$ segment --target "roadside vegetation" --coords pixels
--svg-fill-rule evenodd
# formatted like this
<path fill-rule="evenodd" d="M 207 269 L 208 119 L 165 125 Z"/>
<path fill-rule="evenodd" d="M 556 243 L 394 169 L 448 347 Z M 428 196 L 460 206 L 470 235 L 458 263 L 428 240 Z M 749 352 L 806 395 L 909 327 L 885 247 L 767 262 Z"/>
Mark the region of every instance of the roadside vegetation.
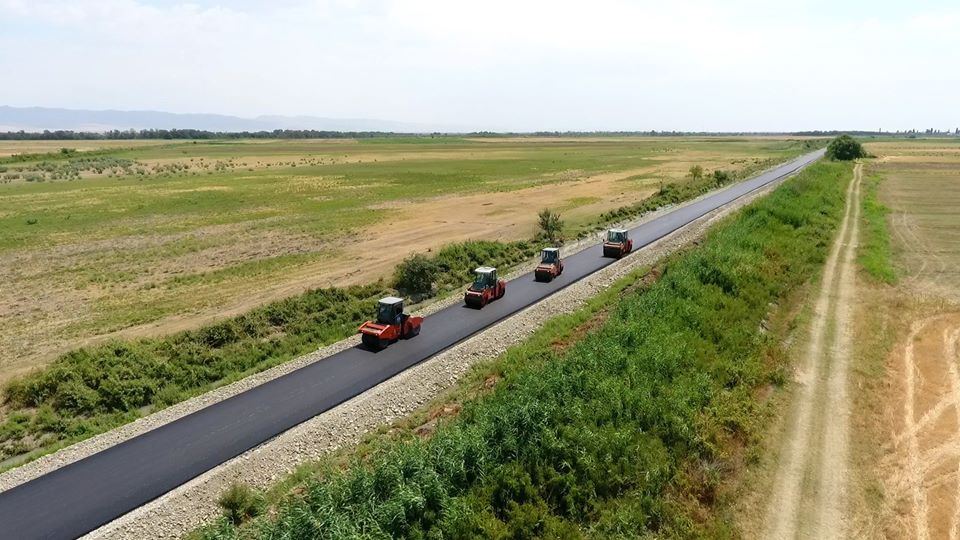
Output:
<path fill-rule="evenodd" d="M 68 352 L 47 368 L 7 383 L 4 394 L 5 420 L 0 426 L 0 460 L 34 451 L 48 451 L 119 426 L 145 414 L 266 369 L 356 333 L 357 326 L 372 316 L 376 300 L 407 284 L 379 282 L 365 286 L 319 289 L 258 308 L 245 314 L 198 329 L 160 338 L 113 342 Z M 404 280 L 428 267 L 430 288 L 420 291 L 419 299 L 450 291 L 469 281 L 473 268 L 486 263 L 506 268 L 528 259 L 538 251 L 531 242 L 504 243 L 479 241 L 449 245 L 438 251 L 434 257 L 413 256 L 398 267 L 397 280 Z"/>
<path fill-rule="evenodd" d="M 629 220 L 660 208 L 690 200 L 736 181 L 743 180 L 784 161 L 780 159 L 772 158 L 766 160 L 758 161 L 736 170 L 717 169 L 707 174 L 701 165 L 692 165 L 683 181 L 662 184 L 654 195 L 634 204 L 621 207 L 602 214 L 596 221 L 585 225 L 572 233 L 581 238 L 591 232 L 602 230 L 608 223 Z M 819 141 L 804 141 L 804 152 L 811 151 L 822 146 Z"/>
<path fill-rule="evenodd" d="M 827 146 L 826 157 L 833 160 L 842 161 L 848 161 L 867 157 L 867 154 L 862 145 L 855 139 L 848 135 L 840 135 L 831 141 Z"/>
<path fill-rule="evenodd" d="M 297 483 L 263 516 L 238 527 L 227 518 L 196 534 L 202 538 L 340 538 L 373 537 L 425 538 L 640 537 L 650 534 L 672 537 L 735 536 L 731 523 L 716 511 L 724 479 L 742 466 L 746 448 L 755 445 L 764 428 L 757 397 L 760 389 L 783 381 L 782 337 L 768 333 L 767 324 L 784 298 L 814 276 L 823 261 L 842 213 L 844 180 L 850 175 L 848 165 L 820 162 L 714 229 L 698 248 L 667 260 L 659 280 L 625 292 L 583 338 L 562 346 L 516 347 L 498 361 L 495 387 L 464 402 L 458 415 L 441 423 L 431 435 L 384 442 L 347 463 L 324 468 Z"/>
<path fill-rule="evenodd" d="M 873 278 L 887 284 L 893 284 L 898 280 L 893 263 L 889 230 L 886 222 L 889 210 L 879 199 L 878 190 L 883 177 L 875 173 L 864 176 L 862 210 L 863 224 L 858 255 L 859 263 L 864 270 Z"/>

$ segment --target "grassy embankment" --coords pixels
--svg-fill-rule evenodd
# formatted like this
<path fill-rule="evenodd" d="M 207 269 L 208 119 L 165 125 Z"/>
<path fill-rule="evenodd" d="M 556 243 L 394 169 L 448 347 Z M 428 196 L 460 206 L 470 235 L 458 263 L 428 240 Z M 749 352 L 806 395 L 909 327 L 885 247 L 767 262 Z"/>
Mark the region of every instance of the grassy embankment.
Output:
<path fill-rule="evenodd" d="M 861 208 L 863 222 L 858 257 L 858 261 L 863 270 L 874 279 L 887 284 L 896 284 L 897 277 L 893 264 L 889 230 L 886 221 L 889 210 L 879 199 L 878 191 L 882 178 L 877 174 L 865 174 L 863 181 L 863 198 Z"/>
<path fill-rule="evenodd" d="M 886 413 L 891 398 L 888 365 L 890 353 L 907 323 L 915 314 L 916 306 L 899 298 L 896 286 L 898 275 L 894 261 L 887 217 L 889 210 L 879 198 L 879 190 L 884 179 L 868 161 L 865 167 L 862 189 L 860 242 L 858 248 L 858 264 L 861 270 L 855 304 L 854 351 L 850 386 L 853 390 L 853 438 L 851 492 L 853 523 L 852 530 L 862 532 L 879 530 L 886 496 L 878 466 L 883 460 L 890 429 L 881 419 Z"/>
<path fill-rule="evenodd" d="M 124 424 L 143 415 L 268 368 L 352 334 L 361 322 L 368 318 L 376 298 L 393 292 L 386 282 L 371 285 L 317 290 L 253 310 L 245 314 L 193 331 L 182 332 L 166 337 L 114 342 L 71 351 L 46 368 L 10 382 L 5 389 L 5 420 L 0 426 L 0 460 L 13 458 L 8 467 Z M 536 241 L 504 242 L 469 242 L 447 246 L 433 255 L 441 272 L 436 281 L 439 294 L 451 292 L 470 279 L 471 269 L 483 263 L 508 268 L 531 257 L 540 248 Z M 601 227 L 608 222 L 637 216 L 668 204 L 686 200 L 771 165 L 760 160 L 727 177 L 709 177 L 665 185 L 656 195 L 639 203 L 612 212 L 567 232 L 577 234 Z"/>
<path fill-rule="evenodd" d="M 844 180 L 850 176 L 850 166 L 821 162 L 716 228 L 698 248 L 670 259 L 657 281 L 626 293 L 616 302 L 617 291 L 603 299 L 614 304 L 603 321 L 587 322 L 597 305 L 545 327 L 529 344 L 515 348 L 485 369 L 500 378 L 494 389 L 465 402 L 456 418 L 442 423 L 425 439 L 408 436 L 383 442 L 352 461 L 321 468 L 278 500 L 270 514 L 238 528 L 225 520 L 197 534 L 204 538 L 489 537 L 638 537 L 650 533 L 681 537 L 735 535 L 728 520 L 716 511 L 725 477 L 735 472 L 763 429 L 757 390 L 783 380 L 782 335 L 766 330 L 777 314 L 776 304 L 811 278 L 822 263 L 842 213 Z M 577 342 L 561 347 L 550 346 L 559 333 Z M 585 321 L 592 329 L 579 341 L 576 327 Z"/>

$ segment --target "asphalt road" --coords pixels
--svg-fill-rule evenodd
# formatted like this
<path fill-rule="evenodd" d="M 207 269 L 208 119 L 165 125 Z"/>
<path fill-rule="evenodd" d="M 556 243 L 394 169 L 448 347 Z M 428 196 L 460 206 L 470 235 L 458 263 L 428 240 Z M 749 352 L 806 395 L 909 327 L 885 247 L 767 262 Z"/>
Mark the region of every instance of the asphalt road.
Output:
<path fill-rule="evenodd" d="M 508 282 L 506 296 L 478 311 L 455 304 L 425 319 L 420 336 L 408 341 L 400 341 L 375 354 L 360 347 L 349 349 L 211 406 L 0 494 L 0 538 L 33 539 L 76 538 L 158 497 L 177 486 L 368 389 L 615 261 L 603 258 L 600 244 L 565 259 L 565 272 L 551 283 L 535 282 L 531 272 Z M 824 155 L 820 150 L 662 216 L 630 231 L 636 250 L 680 228 L 698 218 L 754 190 L 781 179 Z"/>

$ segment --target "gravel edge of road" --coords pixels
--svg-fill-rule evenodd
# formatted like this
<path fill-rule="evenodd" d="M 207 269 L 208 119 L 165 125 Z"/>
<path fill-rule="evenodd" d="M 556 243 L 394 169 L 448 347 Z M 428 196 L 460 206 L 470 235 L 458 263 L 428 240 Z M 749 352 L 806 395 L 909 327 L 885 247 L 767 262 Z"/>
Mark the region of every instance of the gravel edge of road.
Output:
<path fill-rule="evenodd" d="M 203 474 L 157 499 L 84 536 L 86 540 L 125 538 L 177 538 L 221 515 L 216 500 L 222 491 L 238 480 L 257 488 L 266 487 L 305 462 L 316 459 L 329 452 L 360 442 L 365 434 L 415 411 L 452 386 L 477 363 L 495 357 L 527 338 L 546 321 L 558 315 L 578 310 L 590 298 L 636 268 L 652 264 L 683 247 L 699 240 L 714 223 L 769 192 L 782 182 L 778 181 L 748 194 L 725 207 L 716 210 L 625 258 L 577 282 L 470 338 L 326 412 Z M 358 340 L 353 337 L 234 384 L 258 378 L 240 391 L 297 368 L 353 345 Z M 456 295 L 428 307 L 423 311 L 432 312 L 461 299 Z M 590 245 L 597 240 L 589 238 L 565 249 L 572 254 Z M 674 208 L 665 208 L 634 222 L 640 224 Z M 520 268 L 511 274 L 521 274 L 530 268 Z M 203 407 L 220 399 L 203 400 Z"/>

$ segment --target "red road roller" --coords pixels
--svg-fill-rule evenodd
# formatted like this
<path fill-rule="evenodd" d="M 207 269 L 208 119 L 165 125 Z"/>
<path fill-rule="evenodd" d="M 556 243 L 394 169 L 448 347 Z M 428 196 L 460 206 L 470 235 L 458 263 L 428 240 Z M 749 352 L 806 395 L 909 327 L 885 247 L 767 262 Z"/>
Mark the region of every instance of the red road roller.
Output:
<path fill-rule="evenodd" d="M 420 332 L 423 317 L 417 316 L 412 316 L 404 313 L 403 299 L 395 297 L 386 297 L 379 300 L 378 305 L 376 322 L 368 321 L 362 324 L 358 330 L 362 337 L 362 343 L 372 350 L 379 350 L 400 339 L 407 339 L 417 336 Z"/>
<path fill-rule="evenodd" d="M 480 267 L 475 270 L 475 279 L 472 285 L 465 291 L 464 300 L 467 306 L 479 309 L 484 307 L 487 303 L 500 298 L 505 294 L 506 286 L 505 281 L 497 278 L 497 272 L 496 268 L 490 267 Z"/>
<path fill-rule="evenodd" d="M 549 282 L 561 274 L 563 270 L 563 263 L 561 257 L 559 248 L 552 247 L 542 249 L 541 261 L 535 269 L 534 274 L 536 281 Z"/>
<path fill-rule="evenodd" d="M 603 245 L 603 257 L 609 257 L 620 258 L 632 252 L 633 244 L 626 229 L 609 229 L 607 233 L 607 238 Z"/>

